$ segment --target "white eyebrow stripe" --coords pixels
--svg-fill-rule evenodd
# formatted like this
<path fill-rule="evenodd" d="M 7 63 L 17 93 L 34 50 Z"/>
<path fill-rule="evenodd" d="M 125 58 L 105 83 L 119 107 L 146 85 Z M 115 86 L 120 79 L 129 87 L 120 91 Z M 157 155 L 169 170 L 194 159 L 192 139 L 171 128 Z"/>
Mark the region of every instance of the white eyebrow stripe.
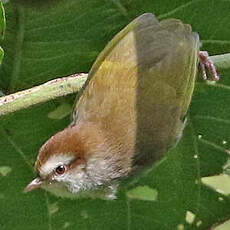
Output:
<path fill-rule="evenodd" d="M 54 155 L 49 158 L 45 163 L 42 167 L 41 165 L 40 172 L 41 176 L 46 176 L 52 172 L 57 166 L 65 164 L 67 165 L 68 164 L 75 158 L 75 156 L 67 154 L 57 154 L 59 155 Z"/>

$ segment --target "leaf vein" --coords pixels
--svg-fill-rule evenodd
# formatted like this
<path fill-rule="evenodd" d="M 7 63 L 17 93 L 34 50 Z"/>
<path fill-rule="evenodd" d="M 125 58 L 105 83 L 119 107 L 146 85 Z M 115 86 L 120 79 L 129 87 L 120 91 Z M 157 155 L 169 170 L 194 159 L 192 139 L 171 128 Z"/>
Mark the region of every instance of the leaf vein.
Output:
<path fill-rule="evenodd" d="M 199 151 L 197 141 L 197 135 L 196 137 L 194 127 L 192 122 L 192 120 L 190 123 L 191 131 L 193 139 L 194 140 L 192 140 L 195 153 L 197 156 L 196 160 L 197 172 L 197 178 L 199 179 L 201 178 L 200 165 Z M 201 186 L 199 183 L 198 186 L 197 200 L 196 211 L 196 215 L 199 211 L 199 205 L 201 201 Z"/>
<path fill-rule="evenodd" d="M 19 76 L 21 65 L 21 61 L 23 50 L 24 34 L 25 18 L 24 11 L 23 7 L 18 4 L 17 10 L 18 18 L 18 29 L 16 33 L 16 43 L 15 41 L 16 46 L 15 47 L 14 62 L 11 75 L 11 81 L 9 87 L 10 91 L 11 90 L 15 87 L 14 83 L 15 84 Z"/>
<path fill-rule="evenodd" d="M 181 10 L 190 6 L 190 5 L 200 1 L 201 0 L 192 0 L 188 2 L 179 6 L 172 10 L 166 13 L 160 15 L 156 18 L 161 19 L 166 18 Z"/>
<path fill-rule="evenodd" d="M 51 215 L 49 205 L 50 207 L 48 196 L 46 191 L 45 193 L 45 197 L 47 209 L 48 223 L 48 229 L 51 230 L 52 230 Z"/>
<path fill-rule="evenodd" d="M 220 40 L 208 39 L 206 40 L 201 40 L 201 41 L 204 45 L 205 43 L 218 44 L 224 44 L 222 45 L 226 44 L 230 44 L 230 41 L 226 40 Z"/>
<path fill-rule="evenodd" d="M 203 138 L 202 138 L 200 139 L 199 140 L 199 141 L 207 145 L 214 147 L 214 148 L 219 150 L 225 153 L 227 153 L 226 149 L 225 149 L 222 147 L 211 141 L 207 140 Z"/>
<path fill-rule="evenodd" d="M 111 0 L 114 5 L 116 6 L 119 11 L 123 16 L 128 17 L 128 13 L 126 8 L 121 4 L 120 0 Z"/>
<path fill-rule="evenodd" d="M 224 122 L 222 123 L 230 124 L 230 120 L 220 118 L 211 116 L 196 115 L 195 114 L 194 119 L 198 118 L 196 119 L 204 119 L 211 120 L 219 122 Z"/>
<path fill-rule="evenodd" d="M 33 169 L 33 168 L 31 164 L 28 160 L 25 154 L 20 148 L 10 137 L 7 133 L 5 129 L 3 128 L 1 128 L 2 132 L 8 141 L 13 147 L 20 156 L 32 171 Z"/>

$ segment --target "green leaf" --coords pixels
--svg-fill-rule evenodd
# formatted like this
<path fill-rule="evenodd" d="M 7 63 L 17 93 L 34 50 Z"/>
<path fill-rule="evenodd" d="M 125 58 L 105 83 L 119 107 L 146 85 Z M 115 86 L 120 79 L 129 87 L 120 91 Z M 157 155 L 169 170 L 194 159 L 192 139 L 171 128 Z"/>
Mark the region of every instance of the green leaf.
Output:
<path fill-rule="evenodd" d="M 54 109 L 56 110 L 52 111 L 48 114 L 48 118 L 53 119 L 62 119 L 66 117 L 66 116 L 71 114 L 72 110 L 72 106 L 69 106 L 71 105 L 67 103 L 63 103 L 56 108 Z"/>
<path fill-rule="evenodd" d="M 0 166 L 0 175 L 4 176 L 8 176 L 6 175 L 9 174 L 12 170 L 10 167 L 6 166 Z"/>
<path fill-rule="evenodd" d="M 12 229 L 16 230 L 27 229 L 108 229 L 153 229 L 166 230 L 179 229 L 206 230 L 215 224 L 219 224 L 229 219 L 230 215 L 230 198 L 201 183 L 201 178 L 222 173 L 224 165 L 228 157 L 226 150 L 230 150 L 230 76 L 230 68 L 220 73 L 221 81 L 215 84 L 207 84 L 201 80 L 197 83 L 188 117 L 188 122 L 182 139 L 176 148 L 171 150 L 167 155 L 164 160 L 154 166 L 150 173 L 139 178 L 134 187 L 147 187 L 156 189 L 158 194 L 154 202 L 145 201 L 141 199 L 127 199 L 126 192 L 133 188 L 121 186 L 117 201 L 110 201 L 86 199 L 72 200 L 57 198 L 40 190 L 25 195 L 21 192 L 34 175 L 32 167 L 40 146 L 51 136 L 68 125 L 70 121 L 68 117 L 58 120 L 49 118 L 49 114 L 57 109 L 63 100 L 56 100 L 29 108 L 0 118 L 0 167 L 9 167 L 12 171 L 0 176 L 0 219 L 1 229 Z M 230 20 L 229 10 L 230 6 L 230 1 L 209 0 L 175 1 L 163 0 L 159 1 L 117 0 L 110 1 L 88 0 L 77 0 L 60 1 L 48 0 L 46 1 L 11 1 L 4 5 L 7 18 L 7 26 L 3 46 L 5 54 L 0 71 L 0 89 L 6 94 L 19 91 L 61 76 L 69 75 L 78 72 L 88 72 L 92 64 L 99 53 L 111 38 L 133 19 L 144 12 L 153 12 L 161 19 L 174 17 L 192 25 L 194 31 L 199 32 L 203 45 L 201 50 L 208 50 L 210 54 L 230 53 L 230 31 L 226 27 Z M 67 97 L 68 103 L 73 103 L 74 99 Z M 187 213 L 194 214 L 192 218 Z"/>
<path fill-rule="evenodd" d="M 0 65 L 2 61 L 2 60 L 4 56 L 4 51 L 0 46 Z"/>
<path fill-rule="evenodd" d="M 230 227 L 230 220 L 229 220 L 224 223 L 212 229 L 215 230 L 228 230 Z"/>
<path fill-rule="evenodd" d="M 230 182 L 230 176 L 226 175 L 223 174 L 223 175 L 212 176 L 208 177 L 204 177 L 201 179 L 202 183 L 208 186 L 209 186 L 214 189 L 218 192 L 225 195 L 230 195 L 230 185 L 229 180 Z"/>
<path fill-rule="evenodd" d="M 5 13 L 4 9 L 3 4 L 4 3 L 0 2 L 0 39 L 1 41 L 4 37 L 5 28 L 6 24 L 5 17 Z M 4 56 L 4 51 L 0 46 L 0 65 L 2 61 L 2 60 Z"/>
<path fill-rule="evenodd" d="M 0 2 L 0 38 L 2 39 L 4 37 L 5 27 L 6 26 L 5 13 L 4 9 L 3 4 L 4 3 Z"/>
<path fill-rule="evenodd" d="M 148 201 L 155 201 L 157 198 L 157 190 L 153 189 L 148 186 L 137 186 L 137 187 L 132 189 L 128 191 L 127 190 L 126 196 L 130 199 L 134 199 Z"/>

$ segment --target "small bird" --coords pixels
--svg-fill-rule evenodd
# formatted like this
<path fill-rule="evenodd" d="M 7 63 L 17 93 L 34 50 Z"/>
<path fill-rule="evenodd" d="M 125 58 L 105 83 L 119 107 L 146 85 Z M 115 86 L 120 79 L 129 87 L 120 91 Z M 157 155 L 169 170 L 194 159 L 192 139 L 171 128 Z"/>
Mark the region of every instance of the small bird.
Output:
<path fill-rule="evenodd" d="M 198 34 L 193 32 L 190 25 L 185 24 L 176 19 L 169 19 L 159 22 L 153 14 L 147 13 L 140 16 L 133 21 L 114 37 L 98 57 L 90 71 L 88 80 L 78 97 L 74 109 L 72 122 L 68 127 L 51 137 L 40 149 L 35 165 L 35 169 L 39 176 L 24 189 L 27 192 L 40 187 L 62 197 L 98 197 L 104 199 L 114 199 L 121 179 L 136 173 L 151 166 L 165 154 L 169 148 L 173 147 L 180 140 L 185 125 L 186 115 L 192 97 L 199 61 L 199 51 L 200 43 Z"/>

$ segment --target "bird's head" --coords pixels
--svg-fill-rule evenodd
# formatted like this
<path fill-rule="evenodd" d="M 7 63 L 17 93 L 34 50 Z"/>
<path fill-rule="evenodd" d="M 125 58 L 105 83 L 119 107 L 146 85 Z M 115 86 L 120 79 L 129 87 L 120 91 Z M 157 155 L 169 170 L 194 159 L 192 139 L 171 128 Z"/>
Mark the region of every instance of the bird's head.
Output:
<path fill-rule="evenodd" d="M 86 191 L 89 191 L 102 184 L 107 180 L 109 175 L 104 166 L 106 163 L 104 157 L 109 149 L 103 132 L 99 130 L 92 124 L 82 124 L 74 126 L 70 126 L 50 138 L 40 149 L 35 165 L 35 169 L 38 175 L 32 182 L 28 184 L 24 191 L 28 192 L 37 188 L 42 188 L 51 192 L 58 196 L 67 197 L 78 196 Z"/>

